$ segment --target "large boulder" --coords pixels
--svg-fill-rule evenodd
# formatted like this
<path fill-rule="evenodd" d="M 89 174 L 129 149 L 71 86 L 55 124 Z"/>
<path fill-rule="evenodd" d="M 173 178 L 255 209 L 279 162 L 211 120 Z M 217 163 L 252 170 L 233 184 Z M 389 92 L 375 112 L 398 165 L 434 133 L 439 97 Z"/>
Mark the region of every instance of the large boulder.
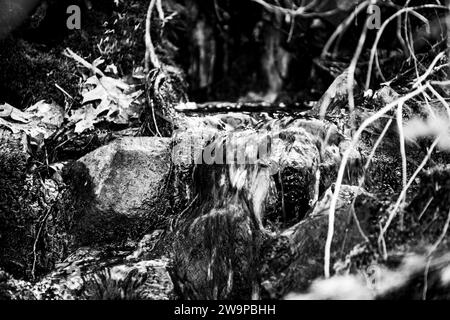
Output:
<path fill-rule="evenodd" d="M 70 187 L 70 196 L 74 200 L 65 210 L 73 209 L 77 212 L 75 216 L 74 232 L 77 243 L 83 244 L 121 239 L 141 237 L 148 230 L 163 225 L 170 213 L 168 183 L 170 168 L 170 139 L 150 137 L 138 137 L 134 138 L 122 138 L 100 148 L 76 161 L 65 174 L 65 178 Z"/>

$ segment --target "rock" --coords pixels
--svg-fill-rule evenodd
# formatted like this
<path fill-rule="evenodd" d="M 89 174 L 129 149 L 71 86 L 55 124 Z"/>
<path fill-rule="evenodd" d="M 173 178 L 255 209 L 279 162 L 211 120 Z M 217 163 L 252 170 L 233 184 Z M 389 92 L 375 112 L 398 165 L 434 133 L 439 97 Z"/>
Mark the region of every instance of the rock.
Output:
<path fill-rule="evenodd" d="M 288 215 L 285 220 L 300 220 L 318 198 L 319 194 L 326 190 L 335 180 L 342 155 L 349 147 L 349 143 L 334 124 L 310 118 L 297 119 L 286 117 L 281 120 L 270 119 L 261 125 L 255 125 L 253 121 L 239 115 L 231 117 L 209 117 L 209 126 L 200 123 L 195 129 L 175 135 L 175 145 L 172 158 L 177 185 L 173 188 L 179 192 L 178 198 L 187 199 L 181 206 L 185 208 L 196 195 L 194 190 L 199 181 L 192 181 L 192 174 L 196 164 L 199 169 L 202 165 L 210 171 L 201 182 L 208 185 L 207 190 L 220 180 L 220 176 L 228 170 L 235 178 L 239 176 L 243 182 L 243 190 L 249 193 L 248 197 L 254 198 L 254 210 L 260 210 L 266 204 L 270 204 L 266 211 L 267 216 L 282 217 L 282 211 Z M 361 173 L 361 156 L 357 149 L 353 151 L 348 162 L 345 183 L 356 184 Z M 230 127 L 230 122 L 235 123 L 239 120 L 243 123 L 238 128 Z M 245 164 L 229 165 L 229 157 L 235 162 L 242 160 Z M 263 153 L 258 160 L 256 154 L 261 149 Z M 210 175 L 214 175 L 212 185 L 209 181 Z M 213 153 L 217 151 L 217 158 Z M 218 164 L 214 167 L 209 164 Z"/>
<path fill-rule="evenodd" d="M 347 266 L 343 269 L 347 275 L 341 275 L 325 280 L 319 279 L 306 291 L 299 290 L 300 294 L 289 294 L 288 299 L 351 299 L 355 298 L 374 299 L 444 299 L 448 299 L 449 285 L 449 269 L 450 261 L 448 236 L 443 233 L 449 214 L 448 210 L 450 202 L 449 192 L 450 171 L 448 166 L 438 166 L 424 172 L 418 177 L 419 185 L 411 187 L 410 194 L 412 199 L 406 206 L 403 212 L 403 226 L 398 212 L 383 237 L 387 257 L 383 259 L 384 250 L 379 244 L 380 225 L 384 226 L 388 216 L 392 211 L 392 202 L 398 198 L 374 196 L 363 193 L 356 198 L 354 209 L 363 230 L 369 241 L 346 256 L 344 260 Z"/>
<path fill-rule="evenodd" d="M 162 239 L 164 235 L 164 230 L 156 230 L 149 234 L 145 235 L 140 241 L 135 251 L 131 255 L 127 256 L 126 260 L 147 260 L 154 255 L 158 254 L 155 249 L 159 249 L 157 247 Z"/>
<path fill-rule="evenodd" d="M 250 128 L 256 125 L 257 121 L 248 115 L 239 113 L 230 113 L 228 114 L 209 115 L 202 117 L 184 117 L 185 127 L 174 131 L 172 138 L 172 157 L 173 173 L 171 179 L 173 190 L 173 196 L 174 206 L 180 208 L 184 208 L 189 205 L 195 196 L 193 191 L 194 185 L 192 178 L 193 171 L 195 166 L 202 157 L 202 152 L 205 146 L 216 138 L 234 130 L 242 130 Z"/>
<path fill-rule="evenodd" d="M 307 289 L 313 280 L 323 275 L 325 242 L 328 230 L 328 213 L 331 199 L 332 191 L 328 190 L 309 215 L 302 221 L 274 237 L 268 239 L 263 245 L 262 254 L 261 280 L 264 290 L 263 295 L 273 299 L 282 297 L 291 291 L 300 292 Z M 344 258 L 346 254 L 358 244 L 365 241 L 358 229 L 351 212 L 352 202 L 357 195 L 365 192 L 357 187 L 343 185 L 341 189 L 336 207 L 335 218 L 335 229 L 333 239 L 331 257 L 331 266 L 337 261 Z"/>
<path fill-rule="evenodd" d="M 0 301 L 5 300 L 37 300 L 32 290 L 33 285 L 26 281 L 13 279 L 9 274 L 4 271 L 0 269 Z"/>
<path fill-rule="evenodd" d="M 129 251 L 116 251 L 112 252 L 104 248 L 81 248 L 70 256 L 49 275 L 35 285 L 33 289 L 38 299 L 71 300 L 89 299 L 102 300 L 167 300 L 173 298 L 173 286 L 166 269 L 170 261 L 166 258 L 140 261 L 126 261 L 125 258 Z"/>
<path fill-rule="evenodd" d="M 349 70 L 345 69 L 341 74 L 337 75 L 335 79 L 311 111 L 311 114 L 323 117 L 328 113 L 329 113 L 344 107 L 348 102 L 349 88 L 348 86 Z M 351 85 L 352 90 L 356 91 L 357 85 L 355 80 Z"/>
<path fill-rule="evenodd" d="M 165 179 L 170 167 L 169 158 L 169 139 L 147 138 L 139 137 L 137 138 L 128 138 L 117 140 L 106 146 L 102 147 L 78 160 L 86 166 L 92 179 L 98 208 L 103 211 L 110 210 L 131 217 L 138 209 L 142 207 L 145 200 L 153 198 L 158 195 L 158 188 Z"/>
<path fill-rule="evenodd" d="M 318 120 L 285 118 L 281 120 L 275 120 L 257 128 L 230 132 L 218 136 L 203 149 L 194 171 L 191 192 L 191 201 L 177 222 L 174 249 L 174 269 L 171 274 L 176 288 L 183 298 L 196 299 L 225 299 L 260 296 L 257 276 L 262 240 L 269 235 L 268 229 L 279 229 L 281 225 L 292 225 L 300 221 L 315 203 L 322 193 L 333 182 L 326 176 L 338 170 L 342 152 L 346 150 L 343 137 L 334 125 Z M 346 182 L 357 183 L 359 174 L 359 155 L 356 151 L 349 163 Z M 324 234 L 302 235 L 313 239 L 304 248 L 318 254 L 319 242 L 316 238 Z M 326 219 L 317 218 L 316 225 L 319 230 L 323 230 Z M 318 171 L 326 172 L 318 175 Z"/>
<path fill-rule="evenodd" d="M 168 183 L 170 167 L 170 139 L 149 137 L 118 139 L 110 144 L 102 147 L 83 157 L 73 164 L 66 175 L 66 179 L 71 188 L 76 208 L 80 212 L 76 213 L 75 230 L 77 241 L 84 245 L 91 242 L 107 241 L 114 239 L 132 237 L 141 237 L 146 230 L 156 228 L 164 222 L 170 213 Z"/>

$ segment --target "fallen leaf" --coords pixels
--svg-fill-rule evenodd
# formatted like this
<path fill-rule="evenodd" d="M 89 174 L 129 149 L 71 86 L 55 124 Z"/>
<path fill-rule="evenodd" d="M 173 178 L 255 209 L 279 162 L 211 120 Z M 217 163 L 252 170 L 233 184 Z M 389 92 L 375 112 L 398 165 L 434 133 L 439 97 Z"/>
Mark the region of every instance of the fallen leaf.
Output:
<path fill-rule="evenodd" d="M 117 124 L 127 124 L 134 119 L 138 119 L 141 112 L 141 105 L 135 102 L 140 95 L 144 92 L 141 90 L 136 91 L 133 87 L 127 84 L 122 80 L 104 76 L 100 78 L 93 76 L 86 80 L 83 86 L 82 97 L 83 95 L 82 108 L 74 111 L 68 120 L 76 124 L 75 132 L 80 133 L 93 128 L 95 124 L 104 121 Z"/>
<path fill-rule="evenodd" d="M 33 117 L 33 119 L 38 121 L 44 124 L 58 128 L 63 124 L 64 118 L 64 112 L 63 108 L 56 104 L 52 103 L 51 104 L 47 103 L 43 100 L 41 100 L 34 105 L 27 109 L 26 108 L 26 113 Z"/>
<path fill-rule="evenodd" d="M 40 101 L 23 112 L 16 108 L 8 104 L 0 105 L 0 126 L 5 127 L 12 131 L 15 134 L 21 132 L 23 132 L 30 137 L 31 143 L 39 145 L 43 142 L 43 140 L 48 138 L 63 124 L 64 112 L 62 108 L 55 104 L 49 104 L 42 101 Z"/>
<path fill-rule="evenodd" d="M 28 115 L 20 110 L 6 103 L 7 104 L 1 105 L 0 106 L 0 117 L 6 118 L 10 118 L 12 120 L 17 121 L 15 122 L 28 123 L 29 121 L 29 115 Z"/>

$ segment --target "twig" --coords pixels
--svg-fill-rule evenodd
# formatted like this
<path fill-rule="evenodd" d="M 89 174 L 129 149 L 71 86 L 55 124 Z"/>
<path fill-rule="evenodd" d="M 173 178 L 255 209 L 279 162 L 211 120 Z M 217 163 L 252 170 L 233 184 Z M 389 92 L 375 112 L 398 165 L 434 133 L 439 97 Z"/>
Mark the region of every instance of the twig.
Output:
<path fill-rule="evenodd" d="M 64 53 L 65 53 L 66 56 L 70 57 L 85 67 L 92 70 L 94 74 L 96 74 L 100 76 L 100 77 L 104 77 L 104 73 L 99 69 L 90 63 L 74 52 L 69 48 L 66 48 Z"/>
<path fill-rule="evenodd" d="M 369 156 L 365 166 L 364 168 L 364 172 L 366 172 L 367 171 L 374 156 L 378 148 L 387 132 L 391 125 L 393 121 L 392 117 L 391 119 L 389 119 L 382 132 L 378 138 Z"/>
<path fill-rule="evenodd" d="M 380 237 L 386 232 L 396 215 L 401 204 L 406 195 L 407 191 L 410 187 L 418 175 L 422 170 L 423 169 L 430 158 L 432 153 L 437 145 L 440 139 L 440 136 L 438 136 L 430 147 L 426 156 L 421 163 L 409 180 L 405 188 L 402 189 L 401 193 L 390 214 L 386 223 L 381 232 Z"/>
<path fill-rule="evenodd" d="M 151 89 L 149 88 L 147 88 L 147 103 L 151 109 L 152 114 L 152 118 L 155 128 L 156 132 L 158 136 L 162 137 L 162 135 L 160 131 L 158 126 L 156 117 L 154 104 L 153 100 L 150 96 Z M 150 73 L 148 73 L 147 76 L 146 84 L 149 85 L 150 85 Z M 155 82 L 155 81 L 152 80 L 153 86 Z M 157 90 L 159 88 L 156 88 L 156 92 Z"/>
<path fill-rule="evenodd" d="M 430 250 L 429 254 L 428 254 L 429 256 L 435 252 L 444 239 L 448 231 L 450 224 L 450 209 L 442 232 L 440 236 Z"/>
<path fill-rule="evenodd" d="M 156 118 L 154 105 L 153 101 L 150 101 L 152 113 L 153 122 L 154 122 L 155 129 L 159 137 L 162 137 L 162 135 L 160 131 L 159 130 L 159 129 Z"/>
<path fill-rule="evenodd" d="M 162 5 L 162 0 L 157 0 L 156 5 L 159 17 L 159 18 L 161 21 L 165 21 L 165 16 L 164 11 Z"/>
<path fill-rule="evenodd" d="M 447 14 L 446 18 L 447 36 L 446 43 L 447 41 L 447 51 L 448 65 L 447 74 L 450 74 L 450 31 L 449 33 L 450 27 L 450 14 Z M 450 13 L 450 1 L 447 6 Z"/>
<path fill-rule="evenodd" d="M 267 10 L 274 13 L 281 13 L 285 15 L 290 15 L 294 17 L 297 16 L 305 18 L 319 17 L 323 17 L 332 15 L 339 12 L 339 8 L 337 8 L 322 12 L 306 12 L 317 4 L 317 0 L 313 0 L 312 2 L 305 6 L 301 6 L 296 9 L 289 9 L 274 5 L 268 3 L 263 0 L 251 0 L 257 3 L 264 7 Z"/>
<path fill-rule="evenodd" d="M 403 188 L 406 188 L 407 182 L 407 162 L 405 146 L 405 140 L 403 128 L 403 113 L 402 115 L 403 109 L 403 103 L 399 103 L 397 110 L 397 117 L 396 115 L 398 130 L 400 146 L 400 150 L 402 161 L 402 184 Z M 403 219 L 404 217 L 403 212 L 401 215 L 400 228 L 403 229 Z"/>
<path fill-rule="evenodd" d="M 366 40 L 368 25 L 369 24 L 365 23 L 360 37 L 357 46 L 356 51 L 354 55 L 350 64 L 348 73 L 347 82 L 347 87 L 349 106 L 349 110 L 352 115 L 355 108 L 354 95 L 353 88 L 354 84 L 356 67 L 363 48 Z M 371 0 L 369 9 L 375 1 Z"/>
<path fill-rule="evenodd" d="M 427 261 L 424 272 L 424 285 L 422 295 L 422 300 L 426 300 L 427 296 L 428 286 L 428 275 L 431 262 L 432 261 L 432 257 L 429 257 L 427 260 Z"/>
<path fill-rule="evenodd" d="M 356 224 L 358 230 L 360 234 L 363 238 L 366 243 L 369 243 L 370 241 L 366 234 L 364 232 L 361 226 L 359 219 L 356 214 L 354 206 L 356 198 L 357 197 L 355 197 L 352 202 L 352 207 L 351 205 L 350 210 L 352 214 L 352 216 Z"/>
<path fill-rule="evenodd" d="M 434 197 L 432 196 L 427 203 L 420 214 L 419 213 L 418 220 L 420 221 L 422 217 L 425 213 L 432 201 L 433 201 Z"/>
<path fill-rule="evenodd" d="M 337 200 L 342 183 L 345 172 L 345 169 L 350 155 L 358 142 L 361 135 L 368 126 L 383 116 L 394 107 L 401 103 L 405 102 L 417 95 L 425 89 L 421 88 L 415 90 L 400 98 L 390 103 L 381 109 L 376 113 L 364 121 L 356 132 L 349 147 L 343 155 L 338 173 L 334 194 L 331 201 L 329 213 L 329 221 L 326 245 L 325 246 L 324 272 L 327 279 L 330 275 L 330 261 L 331 247 L 334 230 L 334 220 Z"/>
<path fill-rule="evenodd" d="M 432 85 L 428 83 L 426 86 L 436 97 L 444 106 L 446 108 L 447 114 L 450 120 L 450 106 L 448 102 L 434 89 Z"/>
<path fill-rule="evenodd" d="M 424 281 L 423 300 L 426 300 L 427 291 L 428 283 L 428 273 L 430 266 L 432 258 L 432 256 L 438 248 L 443 241 L 444 240 L 449 228 L 450 224 L 450 210 L 449 210 L 445 224 L 442 232 L 440 236 L 431 248 L 427 256 L 428 258 L 427 264 L 425 270 Z"/>
<path fill-rule="evenodd" d="M 59 90 L 65 95 L 72 100 L 74 100 L 74 98 L 66 91 L 60 86 L 56 83 L 55 82 L 55 87 Z"/>
<path fill-rule="evenodd" d="M 381 249 L 383 253 L 383 257 L 385 261 L 387 258 L 387 251 L 386 242 L 384 236 L 384 234 L 382 232 L 382 225 L 380 220 L 379 222 L 379 226 L 380 232 L 378 244 L 380 246 L 381 244 Z"/>
<path fill-rule="evenodd" d="M 160 68 L 161 64 L 156 54 L 154 44 L 153 46 L 151 35 L 151 21 L 153 9 L 157 0 L 151 0 L 148 8 L 146 20 L 145 45 L 146 43 L 145 62 L 145 71 L 147 74 L 150 70 L 150 67 L 156 68 Z"/>
<path fill-rule="evenodd" d="M 363 30 L 360 37 L 356 51 L 353 57 L 350 65 L 348 70 L 347 83 L 347 88 L 349 103 L 349 108 L 351 115 L 352 113 L 351 119 L 353 120 L 353 111 L 355 107 L 353 90 L 354 80 L 354 76 L 358 60 L 365 42 L 368 28 L 368 24 L 365 22 Z M 328 230 L 326 242 L 325 246 L 324 265 L 324 270 L 325 276 L 327 279 L 330 275 L 330 268 L 331 248 L 334 231 L 335 209 L 336 202 L 334 205 L 333 210 L 330 209 L 328 225 Z M 339 196 L 340 183 L 336 185 L 337 193 L 335 189 L 335 195 L 332 199 L 332 203 L 336 201 L 335 197 Z M 376 1 L 370 0 L 370 5 Z M 341 181 L 342 182 L 344 172 L 342 172 Z"/>
<path fill-rule="evenodd" d="M 431 73 L 436 64 L 440 61 L 445 54 L 445 51 L 442 51 L 435 57 L 433 61 L 429 66 L 425 73 L 417 79 L 416 83 L 413 86 L 413 88 L 417 88 Z"/>
<path fill-rule="evenodd" d="M 365 1 L 360 4 L 359 4 L 348 18 L 337 27 L 335 31 L 328 40 L 324 47 L 322 51 L 321 58 L 325 58 L 329 53 L 331 46 L 334 42 L 338 36 L 342 34 L 352 22 L 358 14 L 370 4 L 370 1 Z"/>
<path fill-rule="evenodd" d="M 383 24 L 380 29 L 377 33 L 376 38 L 372 47 L 371 50 L 367 75 L 365 87 L 365 91 L 369 89 L 370 85 L 372 70 L 373 63 L 376 55 L 377 55 L 377 50 L 378 44 L 385 29 L 390 22 L 397 17 L 404 13 L 413 12 L 411 11 L 422 9 L 438 9 L 449 10 L 444 6 L 440 5 L 436 5 L 428 4 L 430 5 L 425 5 L 407 8 L 402 9 L 398 11 L 387 19 Z"/>
<path fill-rule="evenodd" d="M 48 208 L 46 215 L 45 214 L 44 218 L 41 223 L 37 234 L 33 245 L 33 257 L 32 270 L 31 272 L 33 280 L 35 280 L 35 270 L 37 258 L 37 254 L 36 249 L 37 251 L 37 244 L 39 240 L 43 227 L 51 212 L 53 208 L 53 205 L 52 207 Z"/>

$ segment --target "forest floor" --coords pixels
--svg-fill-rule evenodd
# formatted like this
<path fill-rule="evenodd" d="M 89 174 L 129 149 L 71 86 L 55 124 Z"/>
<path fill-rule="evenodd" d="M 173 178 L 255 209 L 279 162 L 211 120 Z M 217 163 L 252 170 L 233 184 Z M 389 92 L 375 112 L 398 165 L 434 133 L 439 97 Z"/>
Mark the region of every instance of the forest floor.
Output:
<path fill-rule="evenodd" d="M 289 15 L 251 0 L 240 6 L 222 3 L 222 7 L 173 0 L 144 3 L 140 1 L 102 1 L 91 5 L 81 0 L 83 29 L 71 30 L 61 26 L 67 2 L 43 1 L 28 20 L 0 43 L 0 299 L 436 299 L 447 299 L 450 291 L 448 230 L 450 223 L 449 108 L 447 38 L 432 38 L 433 31 L 445 15 L 427 10 L 427 6 L 383 6 L 383 16 L 412 12 L 429 22 L 428 45 L 418 40 L 423 26 L 406 22 L 405 32 L 411 33 L 407 40 L 391 38 L 390 29 L 366 30 L 366 15 L 337 6 L 338 15 L 320 22 L 310 19 L 288 20 Z M 329 42 L 344 31 L 350 36 Z"/>

